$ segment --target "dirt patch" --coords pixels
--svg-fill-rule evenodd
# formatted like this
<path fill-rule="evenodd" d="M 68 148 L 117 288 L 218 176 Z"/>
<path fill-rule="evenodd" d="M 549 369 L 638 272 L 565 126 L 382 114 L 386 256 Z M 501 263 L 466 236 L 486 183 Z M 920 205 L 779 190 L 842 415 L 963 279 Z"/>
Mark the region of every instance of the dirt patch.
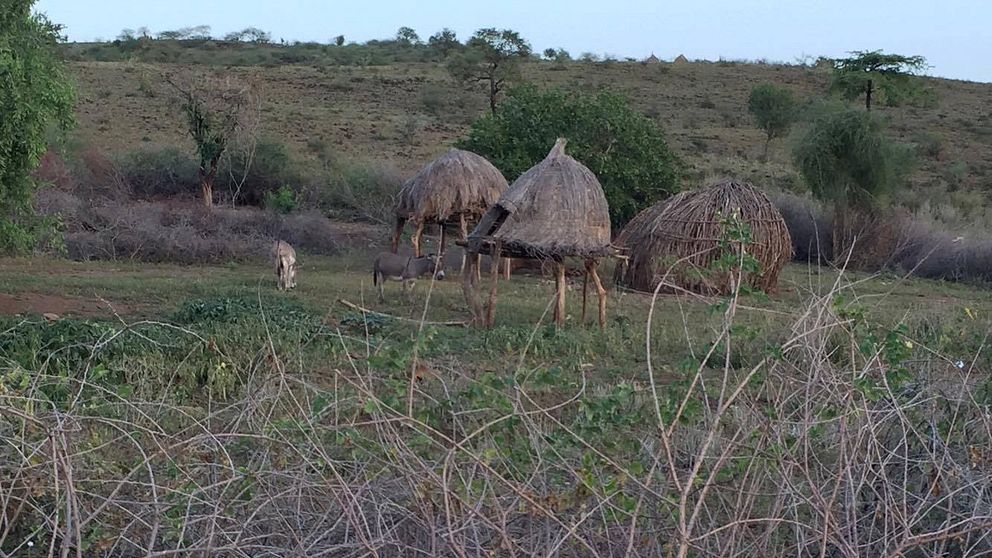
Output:
<path fill-rule="evenodd" d="M 140 309 L 133 305 L 124 304 L 92 298 L 68 297 L 33 293 L 5 294 L 0 293 L 0 315 L 32 315 L 53 314 L 63 317 L 107 317 L 115 314 L 130 315 L 138 313 Z"/>

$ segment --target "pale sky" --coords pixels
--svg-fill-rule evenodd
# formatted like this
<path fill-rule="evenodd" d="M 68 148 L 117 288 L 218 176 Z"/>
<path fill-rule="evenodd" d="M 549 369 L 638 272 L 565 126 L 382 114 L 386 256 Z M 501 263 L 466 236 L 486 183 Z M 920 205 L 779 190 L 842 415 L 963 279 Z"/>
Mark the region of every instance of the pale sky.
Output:
<path fill-rule="evenodd" d="M 480 27 L 515 28 L 539 51 L 549 47 L 563 47 L 574 56 L 586 51 L 641 58 L 653 53 L 666 60 L 682 54 L 691 59 L 761 59 L 790 62 L 803 55 L 839 57 L 852 50 L 881 50 L 908 55 L 923 55 L 931 65 L 930 75 L 992 83 L 992 0 L 658 0 L 492 0 L 479 4 L 466 0 L 324 0 L 39 0 L 35 8 L 66 27 L 71 40 L 113 39 L 124 28 L 148 27 L 154 32 L 198 25 L 211 25 L 214 36 L 253 25 L 271 33 L 274 39 L 326 42 L 342 33 L 349 42 L 392 37 L 400 26 L 413 27 L 424 39 L 444 26 L 454 29 L 462 41 Z"/>

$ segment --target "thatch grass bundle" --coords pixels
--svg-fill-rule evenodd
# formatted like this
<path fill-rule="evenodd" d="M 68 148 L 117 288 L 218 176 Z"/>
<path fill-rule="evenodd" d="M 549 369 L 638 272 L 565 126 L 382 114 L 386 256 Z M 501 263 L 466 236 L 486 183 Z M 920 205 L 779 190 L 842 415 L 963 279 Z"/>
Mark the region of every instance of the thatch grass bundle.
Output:
<path fill-rule="evenodd" d="M 430 163 L 404 184 L 398 196 L 396 211 L 397 218 L 407 221 L 433 223 L 445 223 L 462 214 L 471 219 L 476 219 L 498 200 L 508 186 L 507 181 L 496 167 L 483 157 L 474 153 L 458 149 L 452 149 Z"/>
<path fill-rule="evenodd" d="M 566 140 L 559 139 L 546 158 L 519 177 L 486 214 L 469 237 L 477 251 L 484 239 L 500 243 L 503 254 L 513 257 L 557 258 L 568 256 L 596 258 L 612 253 L 610 215 L 606 197 L 596 176 L 586 167 L 565 153 Z"/>
<path fill-rule="evenodd" d="M 784 220 L 769 198 L 750 184 L 728 181 L 697 190 L 681 193 L 641 212 L 627 225 L 616 240 L 616 244 L 625 250 L 629 259 L 627 265 L 618 267 L 615 273 L 616 283 L 636 290 L 653 291 L 662 280 L 685 289 L 704 294 L 726 294 L 732 290 L 732 284 L 727 272 L 714 269 L 714 263 L 724 256 L 728 247 L 734 250 L 742 249 L 760 264 L 759 273 L 744 273 L 744 282 L 753 288 L 769 292 L 776 291 L 780 270 L 793 256 L 792 242 Z M 728 234 L 726 220 L 734 214 L 750 230 L 750 241 L 743 246 Z"/>

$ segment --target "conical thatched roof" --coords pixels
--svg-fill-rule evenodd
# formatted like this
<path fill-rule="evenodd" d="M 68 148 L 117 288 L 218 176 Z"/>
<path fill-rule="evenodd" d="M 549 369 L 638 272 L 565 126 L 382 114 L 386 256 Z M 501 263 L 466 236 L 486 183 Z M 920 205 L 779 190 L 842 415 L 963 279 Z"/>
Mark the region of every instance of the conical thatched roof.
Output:
<path fill-rule="evenodd" d="M 673 64 L 678 65 L 686 64 L 688 63 L 688 59 L 682 54 L 680 54 L 673 60 Z"/>
<path fill-rule="evenodd" d="M 396 214 L 399 218 L 415 221 L 444 222 L 460 214 L 478 217 L 497 201 L 509 185 L 499 170 L 483 157 L 474 153 L 458 149 L 452 149 L 427 165 L 416 175 L 404 184 L 398 196 Z"/>
<path fill-rule="evenodd" d="M 750 184 L 727 181 L 697 190 L 680 193 L 641 212 L 624 228 L 615 243 L 628 252 L 628 265 L 616 268 L 616 283 L 638 290 L 653 291 L 666 274 L 668 282 L 689 290 L 706 294 L 726 294 L 731 289 L 727 274 L 714 271 L 711 265 L 725 253 L 720 246 L 721 240 L 729 240 L 722 221 L 735 213 L 750 231 L 751 241 L 744 249 L 760 263 L 760 274 L 746 274 L 746 281 L 751 287 L 767 291 L 776 291 L 780 269 L 792 258 L 792 243 L 784 220 L 770 200 Z"/>
<path fill-rule="evenodd" d="M 519 177 L 486 214 L 469 237 L 470 249 L 482 250 L 484 242 L 490 239 L 500 243 L 503 252 L 512 257 L 561 257 L 565 256 L 598 257 L 612 253 L 609 209 L 603 190 L 596 176 L 586 167 L 565 153 L 566 140 L 560 138 L 545 159 Z"/>
<path fill-rule="evenodd" d="M 660 60 L 653 52 L 649 57 L 644 60 L 644 62 L 649 63 L 660 63 Z"/>

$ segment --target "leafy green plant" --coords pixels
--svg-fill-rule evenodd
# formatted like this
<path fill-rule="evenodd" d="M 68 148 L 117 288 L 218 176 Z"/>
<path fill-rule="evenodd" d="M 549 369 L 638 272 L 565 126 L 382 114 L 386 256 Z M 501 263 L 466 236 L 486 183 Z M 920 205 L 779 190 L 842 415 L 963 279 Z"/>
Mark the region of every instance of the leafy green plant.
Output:
<path fill-rule="evenodd" d="M 633 217 L 641 209 L 680 190 L 683 171 L 682 160 L 668 147 L 663 131 L 650 119 L 634 111 L 623 96 L 607 92 L 591 95 L 555 90 L 542 91 L 532 86 L 521 86 L 510 91 L 508 98 L 496 113 L 478 120 L 472 127 L 467 138 L 457 143 L 459 147 L 484 155 L 511 181 L 544 158 L 559 136 L 568 139 L 568 153 L 595 173 L 604 188 L 614 224 L 619 225 Z"/>
<path fill-rule="evenodd" d="M 288 186 L 283 186 L 275 191 L 266 193 L 264 204 L 266 208 L 280 213 L 287 214 L 291 213 L 297 209 L 298 205 L 296 192 Z"/>
<path fill-rule="evenodd" d="M 72 126 L 75 95 L 71 80 L 66 72 L 58 51 L 62 39 L 60 26 L 49 21 L 45 16 L 31 13 L 34 0 L 13 0 L 0 7 L 0 112 L 0 193 L 0 254 L 24 254 L 34 248 L 38 230 L 30 200 L 36 185 L 31 175 L 48 146 L 47 132 L 52 125 L 64 131 Z"/>

